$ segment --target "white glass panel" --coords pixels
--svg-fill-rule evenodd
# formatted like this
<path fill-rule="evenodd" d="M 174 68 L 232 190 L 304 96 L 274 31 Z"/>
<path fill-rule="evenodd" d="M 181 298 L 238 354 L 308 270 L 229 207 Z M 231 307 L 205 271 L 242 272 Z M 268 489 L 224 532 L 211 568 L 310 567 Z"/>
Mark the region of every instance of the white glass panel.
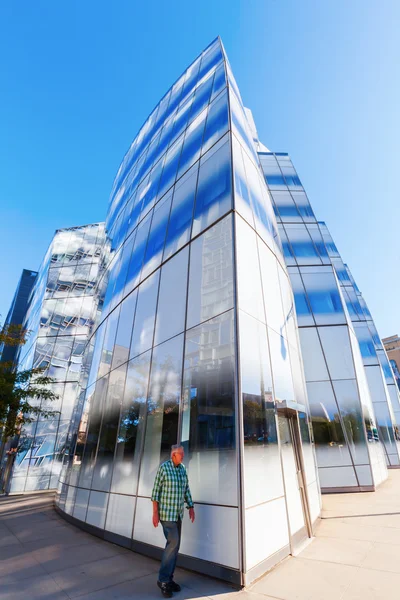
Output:
<path fill-rule="evenodd" d="M 187 324 L 186 328 L 188 329 L 221 313 L 233 307 L 233 255 L 232 232 L 232 217 L 228 216 L 192 242 L 190 253 L 190 265 Z"/>
<path fill-rule="evenodd" d="M 159 344 L 168 339 L 184 331 L 187 287 L 189 248 L 185 248 L 164 265 L 161 270 L 161 276 L 159 296 L 157 310 L 154 345 Z"/>
<path fill-rule="evenodd" d="M 136 499 L 135 497 L 116 494 L 110 494 L 105 529 L 107 530 L 126 537 L 131 538 L 132 534 L 134 512 Z"/>
<path fill-rule="evenodd" d="M 244 220 L 237 216 L 236 221 L 237 266 L 238 292 L 239 308 L 263 322 L 265 322 L 260 270 L 256 237 L 255 233 Z"/>

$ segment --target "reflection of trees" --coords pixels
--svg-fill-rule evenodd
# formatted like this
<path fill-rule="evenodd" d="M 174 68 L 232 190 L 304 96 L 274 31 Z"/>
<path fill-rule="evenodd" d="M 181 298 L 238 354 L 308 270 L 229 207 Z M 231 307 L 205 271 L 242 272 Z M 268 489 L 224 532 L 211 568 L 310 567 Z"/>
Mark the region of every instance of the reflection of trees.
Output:
<path fill-rule="evenodd" d="M 312 416 L 312 422 L 315 444 L 328 444 L 333 445 L 338 444 L 345 445 L 345 438 L 340 420 L 339 414 L 335 413 L 332 419 L 328 421 L 325 417 Z M 349 442 L 356 444 L 365 442 L 365 435 L 360 417 L 353 413 L 341 414 L 341 417 Z"/>
<path fill-rule="evenodd" d="M 247 394 L 243 394 L 243 408 L 244 430 L 244 442 L 246 445 L 255 444 L 268 444 L 277 440 L 274 403 L 271 390 L 263 395 Z"/>

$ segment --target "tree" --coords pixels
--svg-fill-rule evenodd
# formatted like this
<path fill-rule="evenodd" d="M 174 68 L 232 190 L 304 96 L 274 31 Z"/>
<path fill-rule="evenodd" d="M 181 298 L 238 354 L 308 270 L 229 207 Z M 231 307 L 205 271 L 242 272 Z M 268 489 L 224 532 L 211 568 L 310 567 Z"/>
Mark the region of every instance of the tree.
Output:
<path fill-rule="evenodd" d="M 48 387 L 56 381 L 45 374 L 45 368 L 34 368 L 21 371 L 17 371 L 11 362 L 0 362 L 0 430 L 2 430 L 2 439 L 3 443 L 10 438 L 19 434 L 23 425 L 33 421 L 39 416 L 46 418 L 52 417 L 58 412 L 41 406 L 44 400 L 47 404 L 59 397 Z M 8 325 L 0 328 L 0 344 L 7 346 L 20 346 L 26 343 L 29 333 L 19 325 Z"/>

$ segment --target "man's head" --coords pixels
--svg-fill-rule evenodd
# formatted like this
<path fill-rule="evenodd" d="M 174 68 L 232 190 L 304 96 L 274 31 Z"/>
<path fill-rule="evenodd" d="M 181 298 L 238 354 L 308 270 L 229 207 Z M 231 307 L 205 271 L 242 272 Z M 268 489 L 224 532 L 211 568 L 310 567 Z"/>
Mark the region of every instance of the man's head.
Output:
<path fill-rule="evenodd" d="M 180 445 L 176 444 L 178 445 L 175 445 L 171 446 L 171 458 L 175 466 L 177 466 L 182 463 L 182 462 L 184 458 L 184 448 Z"/>

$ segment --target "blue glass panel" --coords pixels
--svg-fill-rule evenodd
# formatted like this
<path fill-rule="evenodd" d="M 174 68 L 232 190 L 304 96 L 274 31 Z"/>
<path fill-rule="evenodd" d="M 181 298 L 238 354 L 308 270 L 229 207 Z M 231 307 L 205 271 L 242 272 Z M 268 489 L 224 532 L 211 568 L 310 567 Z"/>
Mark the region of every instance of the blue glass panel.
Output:
<path fill-rule="evenodd" d="M 138 197 L 140 196 L 137 193 L 132 199 L 128 205 L 127 214 L 128 225 L 127 230 L 127 235 L 128 237 L 138 224 L 142 208 L 143 199 Z"/>
<path fill-rule="evenodd" d="M 375 348 L 372 342 L 370 341 L 366 341 L 361 340 L 359 343 L 361 354 L 363 358 L 370 357 L 375 357 L 376 355 Z"/>
<path fill-rule="evenodd" d="M 175 133 L 173 133 L 174 121 L 174 117 L 171 117 L 164 125 L 161 134 L 159 143 L 156 154 L 154 160 L 156 160 L 162 156 L 167 149 L 169 145 L 175 137 Z"/>
<path fill-rule="evenodd" d="M 158 267 L 161 261 L 170 210 L 172 197 L 172 191 L 168 195 L 155 206 L 147 245 L 143 267 L 142 279 Z"/>
<path fill-rule="evenodd" d="M 218 63 L 223 57 L 219 41 L 217 41 L 213 47 L 208 50 L 204 55 L 203 53 L 200 69 L 199 76 L 199 80 Z"/>
<path fill-rule="evenodd" d="M 121 301 L 124 288 L 129 264 L 136 235 L 134 232 L 130 237 L 123 246 L 122 251 L 122 257 L 118 269 L 118 273 L 116 279 L 111 306 L 115 306 Z"/>
<path fill-rule="evenodd" d="M 216 70 L 213 84 L 213 88 L 211 97 L 211 101 L 219 94 L 226 85 L 226 78 L 224 64 L 222 63 Z"/>
<path fill-rule="evenodd" d="M 159 285 L 160 269 L 159 269 L 139 285 L 138 298 L 136 308 L 135 318 L 130 351 L 130 358 L 134 357 L 146 351 L 152 346 L 153 340 L 155 317 Z"/>
<path fill-rule="evenodd" d="M 142 209 L 141 218 L 154 206 L 158 192 L 159 184 L 163 168 L 164 159 L 160 159 L 150 173 L 148 181 L 146 183 L 146 190 L 143 199 Z"/>
<path fill-rule="evenodd" d="M 357 320 L 357 314 L 351 302 L 346 298 L 345 297 L 346 302 L 346 306 L 350 316 L 353 321 L 353 319 Z"/>
<path fill-rule="evenodd" d="M 202 141 L 206 119 L 207 111 L 203 111 L 188 127 L 185 134 L 185 138 L 179 164 L 178 177 L 179 178 L 186 172 L 193 163 L 197 161 L 200 156 Z"/>
<path fill-rule="evenodd" d="M 340 294 L 334 278 L 333 273 L 327 273 L 322 271 L 309 274 L 303 274 L 302 276 L 307 295 L 313 312 L 316 319 L 317 324 L 334 324 L 340 322 L 345 322 L 345 318 Z"/>
<path fill-rule="evenodd" d="M 165 159 L 164 166 L 162 174 L 158 191 L 158 197 L 161 198 L 175 182 L 177 171 L 178 166 L 182 150 L 183 136 L 180 137 L 171 147 L 168 151 Z"/>
<path fill-rule="evenodd" d="M 197 88 L 192 105 L 192 110 L 190 114 L 190 120 L 197 116 L 208 104 L 210 99 L 213 83 L 213 76 L 211 76 Z"/>
<path fill-rule="evenodd" d="M 223 136 L 228 131 L 228 98 L 227 93 L 224 93 L 210 105 L 208 112 L 207 120 L 204 135 L 202 149 L 203 154 Z"/>
<path fill-rule="evenodd" d="M 151 219 L 151 215 L 148 215 L 138 227 L 135 241 L 128 270 L 124 292 L 124 296 L 126 295 L 136 287 L 140 280 L 140 276 L 147 243 Z"/>
<path fill-rule="evenodd" d="M 202 231 L 231 209 L 232 205 L 231 164 L 230 147 L 229 140 L 221 145 L 218 144 L 203 157 L 200 167 L 192 235 L 196 235 Z"/>
<path fill-rule="evenodd" d="M 119 268 L 119 262 L 121 258 L 121 250 L 114 258 L 113 263 L 109 267 L 107 288 L 102 309 L 102 313 L 105 315 L 112 299 L 115 283 Z"/>
<path fill-rule="evenodd" d="M 279 205 L 279 211 L 276 211 L 276 214 L 279 214 L 283 220 L 291 218 L 296 218 L 296 220 L 300 216 L 298 211 L 294 204 L 290 205 Z"/>
<path fill-rule="evenodd" d="M 201 58 L 199 57 L 187 70 L 186 75 L 186 79 L 183 88 L 182 99 L 184 99 L 190 92 L 194 90 L 198 80 Z"/>
<path fill-rule="evenodd" d="M 194 201 L 196 189 L 198 172 L 198 162 L 180 179 L 175 186 L 166 242 L 164 254 L 164 260 L 168 258 L 180 248 L 189 241 L 193 214 Z"/>
<path fill-rule="evenodd" d="M 181 106 L 176 114 L 174 123 L 172 131 L 172 138 L 176 138 L 186 129 L 188 122 L 192 106 L 194 94 L 187 99 L 185 101 Z"/>
<path fill-rule="evenodd" d="M 298 176 L 296 175 L 285 175 L 286 183 L 288 186 L 301 187 L 302 185 Z"/>
<path fill-rule="evenodd" d="M 291 244 L 296 257 L 309 257 L 318 256 L 314 246 L 311 241 L 303 240 L 305 241 L 295 241 L 291 240 Z"/>
<path fill-rule="evenodd" d="M 349 283 L 350 281 L 349 277 L 346 270 L 344 269 L 335 268 L 336 274 L 339 280 L 340 281 Z"/>
<path fill-rule="evenodd" d="M 316 314 L 320 313 L 323 314 L 329 313 L 342 312 L 342 306 L 339 294 L 337 291 L 332 289 L 333 290 L 327 291 L 324 290 L 319 292 L 315 291 L 309 292 L 309 297 L 313 312 Z"/>
<path fill-rule="evenodd" d="M 285 181 L 282 175 L 266 175 L 265 177 L 267 184 L 272 185 L 270 186 L 281 185 L 285 185 Z"/>

